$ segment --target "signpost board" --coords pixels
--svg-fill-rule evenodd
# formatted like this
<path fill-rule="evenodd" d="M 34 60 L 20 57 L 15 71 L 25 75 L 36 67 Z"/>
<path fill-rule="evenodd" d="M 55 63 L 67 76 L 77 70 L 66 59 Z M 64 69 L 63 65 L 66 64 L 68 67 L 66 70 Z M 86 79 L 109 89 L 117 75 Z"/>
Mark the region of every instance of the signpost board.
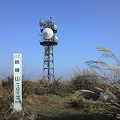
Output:
<path fill-rule="evenodd" d="M 13 59 L 14 65 L 13 67 L 14 71 L 13 69 L 14 75 L 14 109 L 18 111 L 21 111 L 22 109 L 22 54 L 16 53 L 18 54 L 14 54 L 13 57 L 14 61 Z"/>

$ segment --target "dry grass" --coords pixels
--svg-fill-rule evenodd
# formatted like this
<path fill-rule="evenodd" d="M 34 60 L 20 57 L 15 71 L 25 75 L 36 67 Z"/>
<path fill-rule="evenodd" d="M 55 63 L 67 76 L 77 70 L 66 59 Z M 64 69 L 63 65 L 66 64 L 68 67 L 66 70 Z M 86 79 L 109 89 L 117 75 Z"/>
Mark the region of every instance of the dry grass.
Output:
<path fill-rule="evenodd" d="M 103 53 L 103 57 L 108 57 L 112 58 L 117 61 L 118 68 L 101 61 L 91 61 L 85 62 L 92 67 L 105 71 L 103 68 L 107 68 L 114 73 L 110 76 L 105 73 L 106 77 L 101 75 L 95 71 L 91 70 L 80 70 L 74 71 L 73 75 L 72 76 L 70 81 L 58 78 L 51 82 L 42 79 L 35 82 L 26 80 L 27 79 L 23 78 L 23 111 L 19 112 L 14 111 L 12 107 L 10 107 L 13 101 L 13 76 L 7 76 L 0 84 L 0 120 L 66 120 L 64 119 L 71 120 L 79 120 L 79 119 L 83 120 L 88 120 L 92 119 L 97 120 L 102 120 L 106 119 L 111 120 L 119 120 L 120 118 L 120 86 L 119 81 L 120 69 L 119 71 L 120 62 L 118 58 L 109 50 L 106 48 L 100 47 L 96 48 Z M 97 94 L 98 89 L 103 91 L 110 97 L 106 100 L 101 100 L 103 99 L 96 100 L 90 99 L 93 94 Z M 87 94 L 82 94 L 86 91 L 90 91 Z M 76 95 L 75 92 L 79 92 Z M 83 91 L 83 92 L 81 95 L 81 91 Z M 113 82 L 108 82 L 108 81 L 112 81 Z"/>
<path fill-rule="evenodd" d="M 113 58 L 111 59 L 115 60 L 116 64 L 116 66 L 114 66 L 105 62 L 101 61 L 90 60 L 85 62 L 90 68 L 99 70 L 103 72 L 104 74 L 103 78 L 106 78 L 105 81 L 106 83 L 111 84 L 116 84 L 118 83 L 119 85 L 120 79 L 119 81 L 120 75 L 120 60 L 117 56 L 116 58 L 116 55 L 107 48 L 103 47 L 97 47 L 97 50 L 100 52 L 102 52 L 102 57 L 109 58 Z M 110 75 L 106 73 L 106 70 L 110 72 Z M 107 79 L 107 82 L 106 80 Z"/>
<path fill-rule="evenodd" d="M 76 72 L 71 81 L 60 80 L 52 81 L 54 82 L 49 82 L 44 80 L 40 80 L 36 82 L 28 81 L 23 80 L 23 111 L 17 113 L 10 108 L 10 105 L 13 101 L 13 89 L 11 89 L 11 82 L 9 82 L 13 80 L 13 77 L 7 77 L 10 79 L 7 79 L 0 84 L 0 117 L 4 120 L 8 120 L 13 119 L 11 120 L 16 120 L 20 118 L 26 120 L 35 120 L 38 116 L 39 120 L 43 118 L 47 120 L 48 117 L 52 119 L 53 118 L 59 116 L 70 115 L 77 114 L 75 115 L 80 115 L 81 114 L 86 116 L 90 115 L 94 116 L 95 115 L 100 115 L 111 116 L 110 120 L 113 115 L 116 119 L 119 119 L 120 115 L 119 113 L 120 109 L 120 86 L 118 85 L 107 85 L 103 83 L 100 82 L 99 77 L 96 77 L 97 74 L 92 71 L 86 70 L 83 71 L 80 71 Z M 118 99 L 112 99 L 109 101 L 105 103 L 102 101 L 94 101 L 85 99 L 84 96 L 81 96 L 73 94 L 73 91 L 78 90 L 85 89 L 93 91 L 93 93 L 96 92 L 96 88 L 94 87 L 98 87 L 104 90 L 106 90 L 109 86 L 109 94 L 114 97 L 114 96 Z"/>

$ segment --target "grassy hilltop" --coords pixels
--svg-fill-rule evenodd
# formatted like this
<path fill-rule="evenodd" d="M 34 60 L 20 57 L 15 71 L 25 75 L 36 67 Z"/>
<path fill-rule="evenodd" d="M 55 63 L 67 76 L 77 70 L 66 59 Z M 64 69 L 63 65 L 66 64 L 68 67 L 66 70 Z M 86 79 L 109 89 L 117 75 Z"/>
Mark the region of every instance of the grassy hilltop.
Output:
<path fill-rule="evenodd" d="M 107 120 L 119 120 L 120 118 L 120 80 L 119 82 L 120 74 L 120 62 L 118 58 L 109 50 L 107 48 L 99 47 L 98 46 L 98 51 L 103 52 L 103 57 L 110 57 L 117 61 L 116 62 L 118 66 L 117 67 L 113 66 L 101 61 L 87 61 L 86 64 L 87 64 L 92 68 L 96 68 L 102 71 L 105 74 L 100 74 L 98 73 L 94 70 L 88 69 L 90 70 L 84 70 L 80 71 L 80 70 L 74 72 L 71 78 L 69 81 L 61 78 L 55 79 L 54 81 L 50 82 L 46 80 L 42 80 L 42 79 L 35 82 L 31 81 L 33 80 L 28 80 L 23 77 L 23 110 L 19 112 L 18 112 L 14 110 L 12 105 L 13 99 L 13 76 L 7 76 L 5 79 L 1 80 L 0 87 L 0 120 Z M 110 71 L 110 74 L 106 73 L 106 69 Z"/>

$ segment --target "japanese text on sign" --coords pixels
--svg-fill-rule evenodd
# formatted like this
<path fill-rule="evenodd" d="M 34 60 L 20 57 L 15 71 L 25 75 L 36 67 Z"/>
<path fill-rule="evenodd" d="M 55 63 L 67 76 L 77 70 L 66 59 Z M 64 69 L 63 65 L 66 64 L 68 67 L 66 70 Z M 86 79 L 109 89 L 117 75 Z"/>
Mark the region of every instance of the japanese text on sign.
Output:
<path fill-rule="evenodd" d="M 23 110 L 22 109 L 22 55 L 20 54 L 15 54 L 13 55 L 14 59 L 14 69 L 13 67 L 14 71 L 14 109 L 18 110 L 19 111 Z"/>

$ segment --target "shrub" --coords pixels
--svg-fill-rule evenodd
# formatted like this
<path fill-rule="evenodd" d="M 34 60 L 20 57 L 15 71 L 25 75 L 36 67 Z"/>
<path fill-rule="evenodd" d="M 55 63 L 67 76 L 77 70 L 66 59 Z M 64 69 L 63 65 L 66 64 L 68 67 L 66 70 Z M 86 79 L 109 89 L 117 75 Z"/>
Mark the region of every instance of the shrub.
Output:
<path fill-rule="evenodd" d="M 31 81 L 25 80 L 24 80 L 22 84 L 22 93 L 23 97 L 28 97 L 26 96 L 34 94 L 36 85 L 36 83 Z"/>
<path fill-rule="evenodd" d="M 1 85 L 2 83 L 2 87 L 10 92 L 13 91 L 13 75 L 9 76 L 8 76 L 2 80 Z"/>
<path fill-rule="evenodd" d="M 73 77 L 71 81 L 72 86 L 74 90 L 86 89 L 89 90 L 94 90 L 95 87 L 98 87 L 106 84 L 102 84 L 100 80 L 101 78 L 101 76 L 97 73 L 95 71 L 89 70 L 85 69 L 87 70 L 80 71 L 79 69 L 78 73 L 76 70 Z"/>

